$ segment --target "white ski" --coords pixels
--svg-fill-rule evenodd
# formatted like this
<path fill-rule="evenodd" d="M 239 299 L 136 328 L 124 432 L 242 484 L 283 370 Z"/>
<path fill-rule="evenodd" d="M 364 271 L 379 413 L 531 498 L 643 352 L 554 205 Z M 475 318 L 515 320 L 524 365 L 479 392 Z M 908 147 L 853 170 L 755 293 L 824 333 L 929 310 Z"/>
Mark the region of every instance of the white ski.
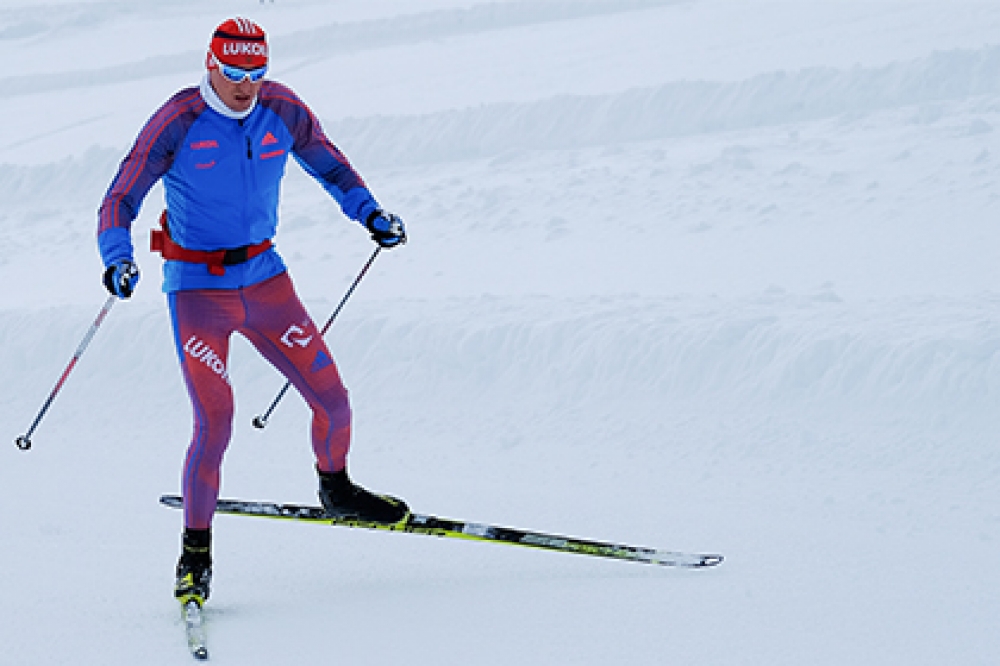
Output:
<path fill-rule="evenodd" d="M 202 608 L 196 600 L 192 599 L 182 606 L 182 616 L 185 624 L 185 628 L 189 650 L 194 658 L 198 660 L 207 660 L 209 656 L 206 643 L 206 636 Z"/>

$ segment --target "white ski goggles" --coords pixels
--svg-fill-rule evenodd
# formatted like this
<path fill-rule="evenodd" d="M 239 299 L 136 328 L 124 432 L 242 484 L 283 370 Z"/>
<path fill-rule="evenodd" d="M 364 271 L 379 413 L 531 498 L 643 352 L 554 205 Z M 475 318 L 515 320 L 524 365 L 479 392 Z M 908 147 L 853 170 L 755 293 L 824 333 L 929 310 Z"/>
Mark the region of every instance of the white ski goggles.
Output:
<path fill-rule="evenodd" d="M 225 64 L 219 61 L 212 52 L 211 56 L 214 64 L 226 80 L 237 84 L 242 82 L 247 79 L 255 83 L 263 79 L 269 69 L 267 65 L 254 69 L 249 70 Z"/>

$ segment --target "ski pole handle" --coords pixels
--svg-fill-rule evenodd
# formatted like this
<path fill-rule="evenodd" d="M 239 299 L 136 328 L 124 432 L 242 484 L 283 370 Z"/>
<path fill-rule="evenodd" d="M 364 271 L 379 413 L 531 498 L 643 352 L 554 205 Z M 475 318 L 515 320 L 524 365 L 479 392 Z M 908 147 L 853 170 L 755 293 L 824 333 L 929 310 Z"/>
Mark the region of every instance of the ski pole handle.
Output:
<path fill-rule="evenodd" d="M 320 332 L 321 337 L 325 335 L 344 306 L 382 249 L 380 245 L 374 251 L 357 276 L 334 311 L 327 320 Z M 252 422 L 253 426 L 262 430 L 266 426 L 271 415 L 291 386 L 291 382 L 286 380 L 286 382 L 263 415 L 256 415 Z"/>
<path fill-rule="evenodd" d="M 31 439 L 32 435 L 65 383 L 69 375 L 90 343 L 102 323 L 110 311 L 118 297 L 113 295 L 108 297 L 97 317 L 87 332 L 70 361 L 66 367 L 26 433 L 15 440 L 16 447 L 24 451 L 30 450 L 32 444 Z"/>

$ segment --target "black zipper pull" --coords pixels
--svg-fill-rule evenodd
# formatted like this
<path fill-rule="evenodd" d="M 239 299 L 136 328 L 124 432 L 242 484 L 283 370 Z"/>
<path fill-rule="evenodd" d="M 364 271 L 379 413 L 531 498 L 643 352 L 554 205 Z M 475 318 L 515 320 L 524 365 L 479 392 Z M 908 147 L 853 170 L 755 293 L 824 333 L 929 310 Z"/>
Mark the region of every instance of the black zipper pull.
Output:
<path fill-rule="evenodd" d="M 248 159 L 252 159 L 253 155 L 252 154 L 252 144 L 251 140 L 249 136 L 246 137 L 247 147 L 247 153 Z"/>

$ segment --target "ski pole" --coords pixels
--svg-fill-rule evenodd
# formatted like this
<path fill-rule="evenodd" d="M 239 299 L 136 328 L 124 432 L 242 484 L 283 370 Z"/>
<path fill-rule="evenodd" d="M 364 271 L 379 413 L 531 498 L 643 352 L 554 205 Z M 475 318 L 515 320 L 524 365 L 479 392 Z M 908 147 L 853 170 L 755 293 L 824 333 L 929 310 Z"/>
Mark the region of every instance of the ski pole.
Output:
<path fill-rule="evenodd" d="M 108 297 L 100 312 L 81 342 L 73 356 L 26 433 L 15 440 L 16 447 L 25 451 L 31 448 L 32 443 L 30 438 L 58 394 L 73 369 L 88 346 L 117 299 L 115 295 Z"/>
<path fill-rule="evenodd" d="M 325 335 L 344 306 L 360 282 L 367 272 L 382 248 L 379 245 L 367 261 L 351 285 L 334 311 L 328 319 L 320 332 L 321 337 Z M 255 416 L 252 423 L 255 428 L 262 429 L 266 426 L 271 415 L 277 406 L 291 386 L 291 382 L 286 380 L 286 382 L 264 414 Z"/>

